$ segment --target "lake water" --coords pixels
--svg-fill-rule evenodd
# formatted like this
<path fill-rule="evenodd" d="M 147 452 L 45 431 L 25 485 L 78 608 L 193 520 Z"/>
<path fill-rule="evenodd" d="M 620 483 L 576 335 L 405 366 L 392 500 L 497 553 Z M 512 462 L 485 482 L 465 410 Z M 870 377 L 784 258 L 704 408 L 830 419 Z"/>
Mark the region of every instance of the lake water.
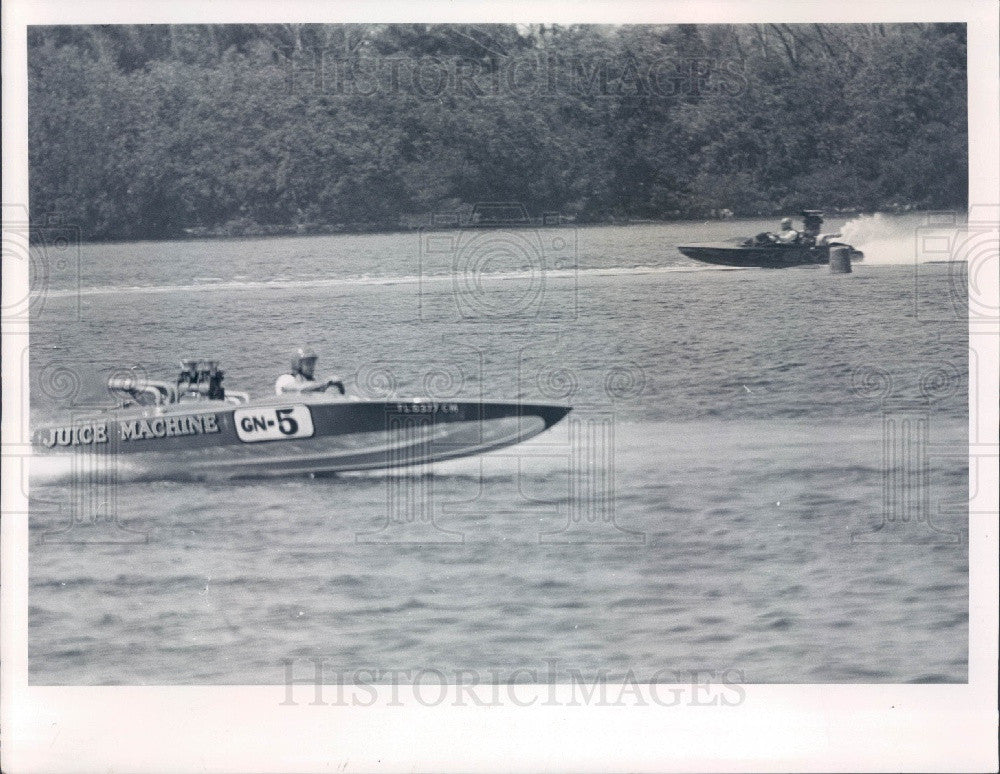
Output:
<path fill-rule="evenodd" d="M 754 234 L 777 224 L 743 221 L 660 225 L 96 245 L 35 256 L 48 281 L 31 326 L 31 413 L 36 421 L 106 401 L 102 385 L 120 366 L 139 366 L 150 375 L 172 375 L 181 356 L 218 356 L 232 388 L 268 393 L 295 345 L 308 343 L 321 354 L 319 370 L 338 373 L 356 395 L 567 402 L 576 408 L 566 421 L 523 446 L 415 471 L 223 484 L 172 480 L 132 481 L 123 473 L 112 487 L 80 477 L 33 475 L 31 486 L 29 669 L 34 684 L 283 683 L 289 658 L 303 674 L 320 658 L 330 673 L 368 668 L 512 675 L 519 669 L 658 679 L 667 670 L 736 670 L 748 682 L 963 682 L 967 679 L 968 603 L 967 327 L 955 264 L 920 263 L 872 253 L 846 277 L 815 266 L 776 271 L 707 269 L 679 255 L 676 244 Z M 905 254 L 905 227 L 890 241 Z"/>

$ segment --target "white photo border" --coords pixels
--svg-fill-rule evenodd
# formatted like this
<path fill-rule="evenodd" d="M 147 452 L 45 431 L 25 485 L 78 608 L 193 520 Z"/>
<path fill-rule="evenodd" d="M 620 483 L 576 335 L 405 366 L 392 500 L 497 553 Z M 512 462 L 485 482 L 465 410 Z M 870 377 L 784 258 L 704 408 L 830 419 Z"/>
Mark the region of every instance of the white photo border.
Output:
<path fill-rule="evenodd" d="M 997 770 L 997 469 L 989 464 L 973 503 L 969 537 L 970 593 L 969 683 L 962 685 L 747 685 L 741 706 L 676 706 L 583 707 L 545 704 L 551 686 L 519 686 L 518 700 L 532 706 L 422 706 L 400 687 L 402 706 L 351 707 L 310 704 L 307 687 L 295 706 L 283 706 L 285 686 L 185 687 L 49 687 L 27 685 L 28 506 L 23 439 L 28 417 L 27 327 L 5 326 L 3 333 L 3 460 L 0 667 L 3 770 L 12 772 L 147 771 L 166 772 L 572 770 L 688 771 Z M 635 2 L 403 2 L 363 3 L 242 0 L 123 2 L 9 0 L 3 4 L 3 202 L 28 202 L 26 26 L 30 24 L 434 21 L 439 22 L 740 23 L 763 22 L 967 22 L 968 30 L 970 204 L 1000 220 L 1000 152 L 998 148 L 998 7 L 994 0 L 845 2 Z M 970 431 L 996 432 L 999 352 L 997 327 L 969 331 L 978 366 L 978 404 L 970 407 Z M 27 266 L 3 263 L 3 303 L 28 286 Z"/>

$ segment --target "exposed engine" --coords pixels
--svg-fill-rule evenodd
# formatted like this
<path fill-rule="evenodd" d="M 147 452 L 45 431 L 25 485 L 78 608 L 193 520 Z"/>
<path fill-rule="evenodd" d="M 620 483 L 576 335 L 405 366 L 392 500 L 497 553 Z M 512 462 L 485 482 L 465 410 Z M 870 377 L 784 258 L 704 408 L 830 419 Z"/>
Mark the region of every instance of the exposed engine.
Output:
<path fill-rule="evenodd" d="M 108 390 L 125 405 L 162 405 L 205 400 L 245 403 L 249 398 L 244 392 L 234 392 L 228 395 L 222 385 L 224 373 L 218 366 L 218 361 L 212 360 L 184 359 L 181 363 L 181 370 L 175 384 L 153 380 L 131 375 L 111 377 L 108 382 Z"/>
<path fill-rule="evenodd" d="M 165 382 L 156 381 L 134 376 L 112 376 L 108 381 L 107 385 L 109 392 L 125 406 L 132 405 L 161 405 L 175 403 L 177 399 L 177 392 L 173 386 Z"/>
<path fill-rule="evenodd" d="M 225 373 L 218 367 L 218 361 L 209 360 L 186 359 L 181 361 L 181 369 L 177 382 L 177 392 L 180 400 L 189 399 L 225 400 L 225 391 L 221 384 Z"/>

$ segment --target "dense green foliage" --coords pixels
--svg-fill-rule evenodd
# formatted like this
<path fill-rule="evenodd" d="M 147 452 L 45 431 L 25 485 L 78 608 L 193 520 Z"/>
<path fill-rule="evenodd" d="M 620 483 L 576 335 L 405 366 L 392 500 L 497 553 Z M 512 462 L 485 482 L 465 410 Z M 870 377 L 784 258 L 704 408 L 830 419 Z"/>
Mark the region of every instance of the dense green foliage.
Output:
<path fill-rule="evenodd" d="M 964 25 L 933 25 L 708 25 L 704 26 L 302 25 L 35 27 L 29 31 L 31 213 L 37 219 L 54 212 L 93 239 L 162 238 L 191 233 L 231 233 L 399 227 L 431 212 L 462 211 L 482 201 L 522 202 L 533 216 L 555 210 L 583 222 L 619 218 L 700 217 L 725 208 L 739 214 L 787 212 L 806 206 L 848 209 L 962 207 L 967 196 L 966 58 Z"/>

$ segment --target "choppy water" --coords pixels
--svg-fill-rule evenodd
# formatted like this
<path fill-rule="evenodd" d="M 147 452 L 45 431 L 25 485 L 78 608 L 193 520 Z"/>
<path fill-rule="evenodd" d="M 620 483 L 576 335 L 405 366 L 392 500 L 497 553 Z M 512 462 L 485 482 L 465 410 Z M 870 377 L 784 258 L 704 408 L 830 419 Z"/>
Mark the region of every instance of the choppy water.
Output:
<path fill-rule="evenodd" d="M 965 681 L 967 674 L 967 334 L 955 265 L 869 261 L 845 278 L 813 266 L 779 271 L 705 270 L 676 253 L 675 244 L 755 233 L 774 224 L 746 222 L 528 231 L 444 260 L 417 234 L 86 246 L 48 273 L 50 284 L 32 324 L 32 417 L 101 401 L 103 380 L 119 366 L 138 364 L 150 374 L 170 374 L 182 355 L 220 356 L 232 387 L 268 392 L 292 345 L 308 341 L 357 394 L 548 400 L 575 405 L 570 420 L 522 447 L 411 472 L 228 484 L 120 481 L 113 488 L 33 477 L 31 492 L 30 676 L 37 684 L 282 683 L 287 659 L 325 658 L 329 669 L 544 670 L 652 674 L 660 670 L 740 670 L 748 682 L 838 682 Z M 547 262 L 542 270 L 525 244 L 540 244 Z"/>

